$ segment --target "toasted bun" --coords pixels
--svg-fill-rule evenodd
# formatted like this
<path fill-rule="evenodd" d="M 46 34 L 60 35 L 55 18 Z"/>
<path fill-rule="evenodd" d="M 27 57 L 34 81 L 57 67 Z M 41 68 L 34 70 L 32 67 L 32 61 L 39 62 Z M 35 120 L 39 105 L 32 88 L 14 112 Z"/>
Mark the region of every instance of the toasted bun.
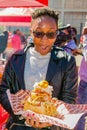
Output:
<path fill-rule="evenodd" d="M 43 102 L 36 104 L 32 104 L 29 102 L 27 101 L 29 100 L 27 100 L 24 105 L 24 110 L 30 110 L 39 114 L 49 115 L 50 116 L 56 116 L 57 114 L 57 112 L 55 104 L 54 104 L 50 102 Z"/>
<path fill-rule="evenodd" d="M 27 101 L 26 101 L 24 105 L 24 110 L 30 110 L 39 114 L 44 114 L 44 108 L 40 105 L 33 105 Z"/>

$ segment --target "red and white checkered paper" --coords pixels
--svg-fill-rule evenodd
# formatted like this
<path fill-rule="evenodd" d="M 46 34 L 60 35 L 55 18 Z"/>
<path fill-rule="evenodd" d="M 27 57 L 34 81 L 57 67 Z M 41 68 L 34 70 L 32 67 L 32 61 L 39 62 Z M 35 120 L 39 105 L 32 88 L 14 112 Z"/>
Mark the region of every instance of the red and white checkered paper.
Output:
<path fill-rule="evenodd" d="M 13 110 L 14 112 L 14 114 L 18 115 L 22 115 L 23 117 L 24 118 L 32 116 L 36 118 L 39 118 L 40 122 L 48 122 L 54 125 L 56 125 L 64 128 L 73 129 L 76 125 L 81 116 L 85 113 L 87 113 L 87 104 L 84 105 L 80 104 L 68 104 L 62 101 L 58 100 L 57 101 L 56 103 L 58 104 L 57 107 L 58 105 L 57 109 L 59 114 L 63 116 L 58 117 L 54 117 L 48 116 L 42 114 L 38 114 L 34 112 L 29 110 L 25 111 L 24 111 L 22 106 L 21 103 L 28 95 L 29 97 L 29 92 L 23 91 L 25 90 L 20 90 L 19 92 L 15 94 L 11 94 L 9 90 L 7 90 L 7 94 Z M 16 104 L 14 103 L 16 100 Z M 62 117 L 64 118 L 61 118 Z"/>

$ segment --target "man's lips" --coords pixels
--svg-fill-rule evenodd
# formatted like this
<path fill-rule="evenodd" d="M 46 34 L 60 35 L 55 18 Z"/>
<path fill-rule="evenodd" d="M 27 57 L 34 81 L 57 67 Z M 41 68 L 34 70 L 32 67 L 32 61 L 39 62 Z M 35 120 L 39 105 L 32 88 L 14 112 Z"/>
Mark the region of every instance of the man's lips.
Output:
<path fill-rule="evenodd" d="M 43 50 L 45 50 L 49 47 L 39 47 Z"/>

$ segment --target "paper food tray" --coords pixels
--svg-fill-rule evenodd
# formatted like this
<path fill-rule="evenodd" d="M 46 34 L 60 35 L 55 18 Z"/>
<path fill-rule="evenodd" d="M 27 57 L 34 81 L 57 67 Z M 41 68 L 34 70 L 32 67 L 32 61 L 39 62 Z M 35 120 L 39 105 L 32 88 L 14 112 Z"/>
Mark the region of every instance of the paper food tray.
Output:
<path fill-rule="evenodd" d="M 74 129 L 74 128 L 76 125 L 78 121 L 83 114 L 87 113 L 87 104 L 83 105 L 79 104 L 73 105 L 75 104 L 68 104 L 62 101 L 58 100 L 58 101 L 60 104 L 57 109 L 59 111 L 57 112 L 62 114 L 64 118 L 62 119 L 61 119 L 57 117 L 58 118 L 53 117 L 40 114 L 38 114 L 34 112 L 29 110 L 25 111 L 21 109 L 17 112 L 13 114 L 20 115 L 24 116 L 22 117 L 24 118 L 28 118 L 29 116 L 33 116 L 37 118 L 39 118 L 40 122 L 48 122 L 54 125 L 60 126 L 61 127 L 70 129 Z M 13 95 L 13 94 L 11 94 L 9 90 L 7 90 L 7 94 L 12 108 L 13 110 L 13 103 L 12 105 L 11 95 Z M 14 96 L 18 99 L 19 98 L 18 95 L 20 92 L 18 94 L 14 94 Z M 24 96 L 23 94 L 20 99 L 22 101 Z M 21 92 L 22 94 L 22 89 Z"/>

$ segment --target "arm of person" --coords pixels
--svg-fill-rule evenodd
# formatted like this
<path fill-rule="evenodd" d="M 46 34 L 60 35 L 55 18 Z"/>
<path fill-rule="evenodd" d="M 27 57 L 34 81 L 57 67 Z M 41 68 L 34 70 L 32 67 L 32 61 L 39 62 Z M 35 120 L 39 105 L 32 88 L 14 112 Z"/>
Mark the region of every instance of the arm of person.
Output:
<path fill-rule="evenodd" d="M 72 50 L 72 54 L 76 56 L 79 55 L 84 55 L 82 53 L 82 49 L 77 48 Z"/>
<path fill-rule="evenodd" d="M 87 54 L 87 44 L 83 43 L 84 44 L 79 44 L 79 45 L 76 49 L 72 49 L 72 54 L 76 56 L 79 55 L 81 55 L 85 57 Z"/>
<path fill-rule="evenodd" d="M 75 58 L 72 56 L 68 56 L 67 60 L 66 61 L 66 69 L 64 75 L 63 81 L 61 82 L 63 82 L 62 97 L 61 99 L 65 102 L 68 103 L 73 104 L 71 103 L 75 103 L 76 98 L 77 94 L 78 78 L 78 74 L 76 64 Z"/>

